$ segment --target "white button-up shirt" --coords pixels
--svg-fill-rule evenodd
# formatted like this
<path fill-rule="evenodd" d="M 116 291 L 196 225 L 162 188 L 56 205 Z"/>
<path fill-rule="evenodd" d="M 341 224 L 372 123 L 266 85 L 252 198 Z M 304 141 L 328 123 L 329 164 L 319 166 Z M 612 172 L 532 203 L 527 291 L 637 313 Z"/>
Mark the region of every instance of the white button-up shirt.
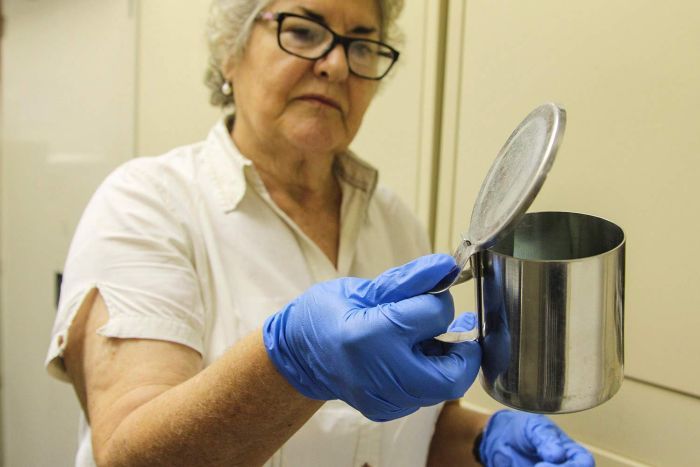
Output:
<path fill-rule="evenodd" d="M 258 329 L 267 317 L 317 282 L 345 276 L 370 277 L 429 252 L 429 242 L 419 222 L 394 194 L 376 186 L 376 170 L 349 153 L 338 155 L 333 168 L 342 188 L 340 247 L 337 268 L 272 200 L 252 163 L 237 151 L 224 120 L 215 125 L 205 142 L 173 150 L 160 157 L 132 159 L 112 173 L 94 194 L 77 228 L 66 263 L 60 302 L 47 358 L 48 371 L 58 378 L 67 379 L 61 356 L 69 338 L 68 329 L 83 300 L 93 288 L 98 288 L 108 308 L 109 320 L 98 332 L 108 337 L 157 339 L 180 343 L 200 352 L 208 365 L 245 335 Z M 266 464 L 272 466 L 424 466 L 439 407 L 421 409 L 405 418 L 381 424 L 368 421 L 359 412 L 340 401 L 328 401 Z M 89 426 L 82 417 L 77 465 L 93 465 Z"/>

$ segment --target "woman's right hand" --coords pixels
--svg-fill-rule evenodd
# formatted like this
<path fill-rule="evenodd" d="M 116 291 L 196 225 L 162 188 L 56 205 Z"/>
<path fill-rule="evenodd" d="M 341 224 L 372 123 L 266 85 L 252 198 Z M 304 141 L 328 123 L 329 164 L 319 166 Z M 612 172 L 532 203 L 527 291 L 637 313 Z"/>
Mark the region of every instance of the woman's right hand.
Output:
<path fill-rule="evenodd" d="M 455 313 L 450 292 L 434 295 L 426 294 L 456 266 L 450 255 L 429 255 L 385 272 L 373 280 L 344 278 L 317 284 L 268 319 L 263 327 L 263 336 L 268 355 L 282 375 L 298 390 L 307 397 L 323 400 L 340 399 L 354 407 L 373 421 L 387 421 L 415 412 L 418 408 L 461 397 L 473 382 L 480 368 L 481 352 L 478 343 L 470 342 L 446 345 L 442 354 L 425 353 L 420 343 L 446 331 Z"/>

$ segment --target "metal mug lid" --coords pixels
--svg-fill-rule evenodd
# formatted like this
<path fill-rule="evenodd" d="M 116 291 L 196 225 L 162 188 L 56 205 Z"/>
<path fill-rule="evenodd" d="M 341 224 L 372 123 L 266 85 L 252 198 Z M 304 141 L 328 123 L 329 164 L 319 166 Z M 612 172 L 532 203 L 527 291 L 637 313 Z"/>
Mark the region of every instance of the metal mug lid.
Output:
<path fill-rule="evenodd" d="M 533 110 L 515 129 L 499 152 L 482 184 L 472 211 L 469 228 L 453 255 L 457 268 L 435 286 L 429 293 L 442 293 L 453 285 L 461 283 L 471 277 L 471 271 L 465 269 L 470 257 L 476 252 L 487 249 L 510 232 L 521 219 L 539 192 L 552 165 L 565 128 L 566 114 L 564 109 L 550 102 Z M 438 337 L 447 342 L 453 342 L 447 339 L 449 332 Z"/>
<path fill-rule="evenodd" d="M 523 216 L 538 194 L 553 163 L 565 128 L 566 114 L 564 109 L 551 102 L 534 109 L 515 129 L 501 149 L 483 182 L 473 208 L 468 231 L 464 238 L 471 246 L 470 250 L 477 251 L 489 248 L 510 231 Z"/>

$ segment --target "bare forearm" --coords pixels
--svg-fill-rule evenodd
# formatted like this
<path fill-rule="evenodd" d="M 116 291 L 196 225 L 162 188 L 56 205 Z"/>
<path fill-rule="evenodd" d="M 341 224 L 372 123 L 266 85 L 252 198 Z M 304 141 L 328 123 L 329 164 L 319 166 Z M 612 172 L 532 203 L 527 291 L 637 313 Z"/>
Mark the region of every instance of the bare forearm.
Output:
<path fill-rule="evenodd" d="M 267 356 L 260 333 L 255 333 L 242 341 L 214 363 L 187 381 L 164 392 L 133 411 L 121 422 L 107 443 L 101 460 L 113 465 L 247 465 L 258 465 L 263 463 L 318 410 L 323 403 L 303 397 L 279 374 Z"/>
<path fill-rule="evenodd" d="M 472 452 L 475 439 L 487 422 L 488 416 L 461 407 L 458 401 L 450 401 L 444 405 L 443 409 L 436 423 L 435 431 L 432 438 L 427 465 L 430 467 L 435 466 L 479 466 L 474 458 Z"/>

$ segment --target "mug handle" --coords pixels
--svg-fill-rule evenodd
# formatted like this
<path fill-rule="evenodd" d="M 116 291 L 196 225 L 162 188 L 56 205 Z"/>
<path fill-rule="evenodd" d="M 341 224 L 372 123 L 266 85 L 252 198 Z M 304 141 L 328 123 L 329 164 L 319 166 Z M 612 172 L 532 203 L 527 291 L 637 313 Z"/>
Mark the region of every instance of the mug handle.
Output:
<path fill-rule="evenodd" d="M 455 343 L 477 341 L 479 336 L 479 326 L 477 322 L 477 326 L 473 329 L 469 331 L 452 331 L 444 333 L 434 337 L 434 339 L 447 343 Z M 461 272 L 450 286 L 458 285 L 473 278 L 473 274 L 471 267 L 467 267 L 461 271 Z"/>
<path fill-rule="evenodd" d="M 453 257 L 457 266 L 458 273 L 454 270 L 444 278 L 434 287 L 427 293 L 434 294 L 438 294 L 448 290 L 452 286 L 460 284 L 472 278 L 473 275 L 468 265 L 471 256 L 477 252 L 477 247 L 468 240 L 463 237 L 461 242 L 453 254 Z"/>

